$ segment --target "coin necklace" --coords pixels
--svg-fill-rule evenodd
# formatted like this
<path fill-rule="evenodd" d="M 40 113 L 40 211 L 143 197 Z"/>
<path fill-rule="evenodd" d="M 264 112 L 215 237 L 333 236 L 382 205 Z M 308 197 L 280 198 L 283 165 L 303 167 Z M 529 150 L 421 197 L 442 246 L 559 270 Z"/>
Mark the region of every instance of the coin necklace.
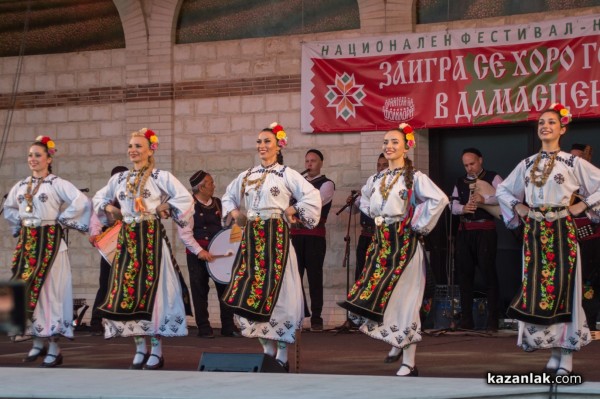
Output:
<path fill-rule="evenodd" d="M 27 185 L 27 191 L 24 197 L 27 203 L 25 210 L 27 213 L 31 213 L 33 210 L 33 198 L 37 193 L 44 179 L 44 177 L 39 178 L 37 183 L 35 187 L 32 192 L 32 184 L 34 179 L 33 175 Z"/>

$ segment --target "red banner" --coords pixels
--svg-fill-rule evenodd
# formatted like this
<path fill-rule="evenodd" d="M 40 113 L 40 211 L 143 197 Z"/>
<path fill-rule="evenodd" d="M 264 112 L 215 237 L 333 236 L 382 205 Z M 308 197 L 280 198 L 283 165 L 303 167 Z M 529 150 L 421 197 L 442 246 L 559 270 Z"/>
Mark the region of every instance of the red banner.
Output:
<path fill-rule="evenodd" d="M 416 128 L 467 126 L 510 123 L 536 119 L 541 111 L 558 101 L 569 108 L 575 118 L 599 117 L 600 85 L 600 16 L 593 15 L 554 21 L 492 28 L 395 35 L 375 38 L 364 38 L 303 44 L 302 61 L 302 132 L 341 132 L 386 130 L 406 121 Z"/>

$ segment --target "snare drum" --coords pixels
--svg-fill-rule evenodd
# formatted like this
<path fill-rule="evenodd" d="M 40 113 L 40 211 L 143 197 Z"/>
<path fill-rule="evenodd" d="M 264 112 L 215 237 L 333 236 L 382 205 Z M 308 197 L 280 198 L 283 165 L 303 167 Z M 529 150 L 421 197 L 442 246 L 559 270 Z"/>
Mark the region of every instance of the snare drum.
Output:
<path fill-rule="evenodd" d="M 231 279 L 231 275 L 234 261 L 241 242 L 242 241 L 237 241 L 231 242 L 231 235 L 232 229 L 225 229 L 217 233 L 210 242 L 207 250 L 213 255 L 213 262 L 206 262 L 208 271 L 215 282 L 223 284 L 228 284 Z"/>
<path fill-rule="evenodd" d="M 94 245 L 98 249 L 100 253 L 108 263 L 112 265 L 112 263 L 116 254 L 117 246 L 117 241 L 120 230 L 122 225 L 122 221 L 118 221 L 108 228 L 102 233 L 97 236 L 94 241 Z"/>

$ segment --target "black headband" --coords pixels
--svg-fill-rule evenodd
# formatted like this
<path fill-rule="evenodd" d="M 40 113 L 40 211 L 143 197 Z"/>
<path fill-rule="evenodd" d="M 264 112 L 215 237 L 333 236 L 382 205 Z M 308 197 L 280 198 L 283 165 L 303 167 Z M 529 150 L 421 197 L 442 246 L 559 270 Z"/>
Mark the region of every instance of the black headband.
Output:
<path fill-rule="evenodd" d="M 198 170 L 192 177 L 190 177 L 189 181 L 192 188 L 193 188 L 200 184 L 205 177 L 206 177 L 208 173 L 202 170 Z"/>
<path fill-rule="evenodd" d="M 315 149 L 309 149 L 305 155 L 308 155 L 309 153 L 313 153 L 317 155 L 321 160 L 322 162 L 324 159 L 323 155 L 319 150 Z"/>

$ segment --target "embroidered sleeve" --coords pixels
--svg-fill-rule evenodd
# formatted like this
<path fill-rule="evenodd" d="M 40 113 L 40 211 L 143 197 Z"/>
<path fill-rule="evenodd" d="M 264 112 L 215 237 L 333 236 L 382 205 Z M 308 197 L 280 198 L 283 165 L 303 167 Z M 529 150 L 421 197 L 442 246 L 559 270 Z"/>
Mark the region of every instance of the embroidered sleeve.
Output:
<path fill-rule="evenodd" d="M 92 209 L 92 204 L 88 197 L 86 196 L 72 184 L 65 180 L 57 178 L 52 183 L 54 189 L 62 201 L 66 204 L 66 208 L 59 214 L 58 221 L 65 226 L 84 232 L 88 232 Z"/>
<path fill-rule="evenodd" d="M 519 163 L 517 166 L 503 182 L 499 184 L 496 190 L 496 195 L 502 214 L 502 216 L 507 228 L 512 229 L 516 228 L 520 224 L 520 220 L 514 208 L 519 203 L 523 203 L 525 196 L 525 186 L 526 184 L 525 177 L 528 159 Z"/>
<path fill-rule="evenodd" d="M 315 228 L 319 221 L 321 212 L 321 197 L 319 191 L 313 186 L 302 176 L 296 171 L 290 168 L 287 168 L 284 174 L 284 181 L 293 198 L 297 200 L 296 204 L 294 206 L 301 221 L 306 228 Z"/>

